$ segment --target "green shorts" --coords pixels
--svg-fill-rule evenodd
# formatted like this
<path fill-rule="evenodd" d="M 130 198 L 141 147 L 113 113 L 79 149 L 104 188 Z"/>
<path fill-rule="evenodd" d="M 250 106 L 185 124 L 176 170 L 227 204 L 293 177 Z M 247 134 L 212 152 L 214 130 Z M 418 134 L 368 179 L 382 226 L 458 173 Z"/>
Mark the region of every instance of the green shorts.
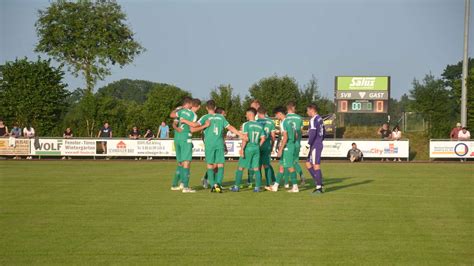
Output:
<path fill-rule="evenodd" d="M 205 147 L 205 155 L 206 163 L 209 164 L 223 164 L 225 161 L 224 148 L 223 146 L 221 147 Z"/>
<path fill-rule="evenodd" d="M 298 163 L 300 158 L 299 157 L 301 147 L 300 143 L 296 142 L 294 150 L 294 162 L 297 163 Z"/>
<path fill-rule="evenodd" d="M 260 166 L 265 165 L 270 165 L 271 161 L 271 155 L 272 149 L 270 148 L 263 148 L 260 152 Z"/>
<path fill-rule="evenodd" d="M 179 140 L 174 142 L 175 146 L 176 156 L 177 161 L 180 163 L 186 161 L 191 161 L 192 159 L 192 153 L 193 147 L 192 140 L 190 139 L 188 140 Z"/>
<path fill-rule="evenodd" d="M 259 147 L 246 147 L 244 153 L 245 158 L 240 157 L 238 165 L 239 167 L 249 169 L 259 168 L 260 162 L 260 151 Z"/>
<path fill-rule="evenodd" d="M 285 168 L 289 168 L 294 167 L 295 159 L 294 152 L 295 154 L 295 146 L 293 145 L 287 145 L 284 149 L 282 155 L 282 156 L 280 159 L 280 165 L 281 165 Z"/>

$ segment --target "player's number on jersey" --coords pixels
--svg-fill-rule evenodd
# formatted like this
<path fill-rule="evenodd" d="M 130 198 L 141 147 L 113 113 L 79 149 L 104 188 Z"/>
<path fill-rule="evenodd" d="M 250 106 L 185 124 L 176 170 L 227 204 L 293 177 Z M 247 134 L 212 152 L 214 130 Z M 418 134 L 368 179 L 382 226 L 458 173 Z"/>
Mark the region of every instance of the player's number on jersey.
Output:
<path fill-rule="evenodd" d="M 213 131 L 216 136 L 220 135 L 219 134 L 219 130 L 218 127 L 214 127 Z"/>
<path fill-rule="evenodd" d="M 252 132 L 251 141 L 252 143 L 256 143 L 258 142 L 259 132 Z"/>

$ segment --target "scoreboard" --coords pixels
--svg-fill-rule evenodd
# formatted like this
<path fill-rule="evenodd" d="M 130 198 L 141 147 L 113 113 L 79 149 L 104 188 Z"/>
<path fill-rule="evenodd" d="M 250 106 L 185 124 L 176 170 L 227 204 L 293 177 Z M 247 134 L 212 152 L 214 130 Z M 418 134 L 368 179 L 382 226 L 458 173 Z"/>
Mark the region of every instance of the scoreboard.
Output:
<path fill-rule="evenodd" d="M 390 76 L 337 76 L 335 79 L 335 98 L 338 113 L 388 113 L 388 104 L 390 96 Z"/>

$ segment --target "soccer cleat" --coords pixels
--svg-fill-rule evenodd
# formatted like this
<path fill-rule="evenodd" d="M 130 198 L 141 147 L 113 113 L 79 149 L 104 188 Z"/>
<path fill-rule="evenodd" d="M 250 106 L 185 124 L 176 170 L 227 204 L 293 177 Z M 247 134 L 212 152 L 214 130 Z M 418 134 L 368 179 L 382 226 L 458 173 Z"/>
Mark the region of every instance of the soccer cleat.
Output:
<path fill-rule="evenodd" d="M 298 193 L 299 191 L 298 187 L 296 186 L 294 186 L 289 190 L 286 192 L 293 193 Z"/>
<path fill-rule="evenodd" d="M 253 188 L 253 184 L 251 183 L 250 183 L 246 185 L 249 187 L 247 188 L 252 189 Z"/>
<path fill-rule="evenodd" d="M 260 192 L 260 188 L 256 187 L 253 189 L 253 192 Z"/>
<path fill-rule="evenodd" d="M 233 192 L 239 192 L 240 191 L 239 187 L 235 186 L 234 186 L 230 188 L 230 191 Z"/>
<path fill-rule="evenodd" d="M 322 194 L 323 192 L 323 188 L 321 187 L 322 188 L 317 188 L 313 190 L 312 194 Z"/>
<path fill-rule="evenodd" d="M 238 187 L 241 189 L 245 188 L 244 187 L 244 185 L 242 184 Z"/>
<path fill-rule="evenodd" d="M 184 188 L 184 184 L 182 183 L 181 182 L 179 186 L 180 190 L 183 190 Z"/>
<path fill-rule="evenodd" d="M 223 192 L 223 188 L 218 184 L 216 184 L 214 188 L 215 192 L 218 193 L 222 193 Z"/>
<path fill-rule="evenodd" d="M 289 184 L 285 184 L 284 187 L 286 189 L 290 188 Z"/>
<path fill-rule="evenodd" d="M 171 187 L 172 192 L 173 191 L 178 191 L 182 189 L 179 187 Z"/>
<path fill-rule="evenodd" d="M 196 191 L 190 188 L 183 188 L 182 192 L 185 193 L 195 193 Z"/>

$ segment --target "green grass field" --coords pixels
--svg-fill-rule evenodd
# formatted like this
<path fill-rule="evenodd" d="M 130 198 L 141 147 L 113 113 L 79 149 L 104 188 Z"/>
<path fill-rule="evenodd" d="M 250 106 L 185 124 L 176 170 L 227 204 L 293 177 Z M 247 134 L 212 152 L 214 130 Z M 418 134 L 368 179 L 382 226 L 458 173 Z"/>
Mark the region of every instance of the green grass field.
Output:
<path fill-rule="evenodd" d="M 193 195 L 168 190 L 175 164 L 171 162 L 99 161 L 50 161 L 30 162 L 0 161 L 0 265 L 37 264 L 197 264 L 377 264 L 474 265 L 474 164 L 368 163 L 361 164 L 327 163 L 323 165 L 327 193 L 319 196 L 311 196 L 312 184 L 299 193 L 273 192 L 254 193 L 248 190 L 215 194 L 202 189 Z M 204 169 L 204 163 L 195 163 L 192 172 L 191 181 L 196 188 Z M 226 181 L 232 181 L 236 163 L 227 163 Z"/>

